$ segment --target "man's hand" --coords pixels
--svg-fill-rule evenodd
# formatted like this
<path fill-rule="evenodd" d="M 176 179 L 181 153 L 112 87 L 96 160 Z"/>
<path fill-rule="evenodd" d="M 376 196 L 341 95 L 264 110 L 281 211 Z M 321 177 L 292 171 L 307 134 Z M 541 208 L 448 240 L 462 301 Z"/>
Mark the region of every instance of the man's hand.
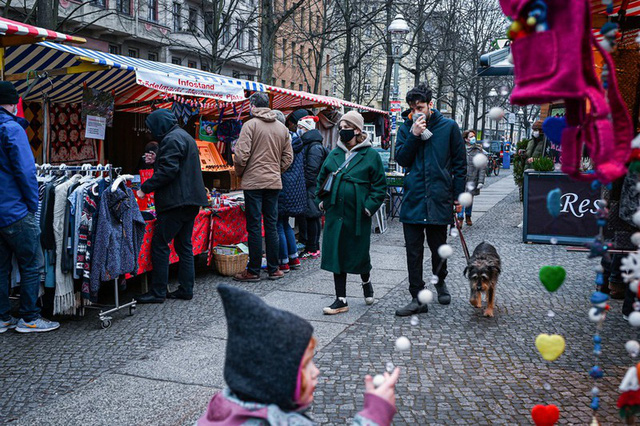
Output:
<path fill-rule="evenodd" d="M 155 163 L 156 159 L 156 153 L 152 151 L 144 154 L 145 159 L 145 163 L 150 165 Z"/>
<path fill-rule="evenodd" d="M 411 130 L 414 135 L 414 136 L 418 137 L 425 131 L 427 127 L 426 120 L 425 116 L 421 116 L 414 122 Z"/>
<path fill-rule="evenodd" d="M 458 201 L 454 201 L 454 209 L 456 213 L 461 213 L 462 211 L 462 207 Z"/>
<path fill-rule="evenodd" d="M 479 183 L 477 186 L 477 189 L 481 189 L 485 186 L 484 185 L 483 183 Z"/>
<path fill-rule="evenodd" d="M 373 394 L 385 400 L 390 404 L 395 407 L 396 398 L 395 395 L 395 386 L 398 380 L 400 372 L 400 370 L 397 366 L 391 375 L 387 372 L 384 373 L 385 381 L 381 385 L 376 388 L 373 384 L 373 379 L 369 374 L 365 378 L 365 392 Z"/>

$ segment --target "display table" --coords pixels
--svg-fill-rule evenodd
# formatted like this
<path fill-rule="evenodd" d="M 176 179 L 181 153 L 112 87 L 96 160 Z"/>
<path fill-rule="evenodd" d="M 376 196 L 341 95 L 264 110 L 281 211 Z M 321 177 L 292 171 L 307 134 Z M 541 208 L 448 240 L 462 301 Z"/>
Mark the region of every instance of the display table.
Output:
<path fill-rule="evenodd" d="M 210 224 L 209 244 L 208 248 L 209 252 L 207 262 L 208 266 L 212 264 L 213 248 L 219 245 L 235 245 L 247 241 L 248 237 L 246 226 L 246 218 L 243 205 L 238 205 L 233 207 L 223 206 L 215 209 L 212 214 Z"/>

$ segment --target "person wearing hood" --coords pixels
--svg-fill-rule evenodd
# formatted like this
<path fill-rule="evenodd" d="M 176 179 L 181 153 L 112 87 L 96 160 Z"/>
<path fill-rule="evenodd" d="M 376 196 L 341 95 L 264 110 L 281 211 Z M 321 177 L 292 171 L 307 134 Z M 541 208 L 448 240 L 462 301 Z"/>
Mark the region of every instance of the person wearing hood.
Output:
<path fill-rule="evenodd" d="M 479 195 L 480 191 L 484 184 L 486 174 L 485 169 L 475 167 L 473 160 L 475 156 L 483 152 L 481 145 L 477 143 L 475 131 L 471 130 L 463 132 L 463 138 L 465 142 L 467 153 L 467 185 L 466 190 L 471 193 L 473 197 Z M 467 226 L 472 226 L 473 223 L 471 218 L 472 214 L 473 200 L 470 206 L 462 208 L 463 209 Z"/>
<path fill-rule="evenodd" d="M 154 172 L 152 177 L 143 183 L 138 194 L 140 198 L 153 191 L 157 217 L 156 224 L 151 243 L 152 261 L 153 267 L 151 288 L 149 292 L 135 298 L 138 303 L 163 303 L 166 298 L 186 300 L 192 300 L 195 274 L 192 240 L 192 233 L 195 219 L 201 207 L 209 204 L 201 170 L 199 151 L 194 138 L 178 125 L 178 121 L 170 110 L 160 109 L 151 113 L 145 121 L 155 141 L 159 141 L 159 147 L 154 164 Z M 176 291 L 167 294 L 168 274 L 170 251 L 169 245 L 172 240 L 179 259 L 178 275 L 179 287 Z"/>
<path fill-rule="evenodd" d="M 288 115 L 285 121 L 285 125 L 290 132 L 296 133 L 298 129 L 298 123 L 301 118 L 311 115 L 308 110 L 304 109 L 297 109 Z"/>
<path fill-rule="evenodd" d="M 541 131 L 542 127 L 542 121 L 538 121 L 532 125 L 532 137 L 527 146 L 526 150 L 527 162 L 529 163 L 533 162 L 534 159 L 539 158 L 544 156 L 545 143 L 544 139 L 544 135 Z"/>
<path fill-rule="evenodd" d="M 276 114 L 269 107 L 269 96 L 263 92 L 257 92 L 249 97 L 251 119 L 244 124 L 235 147 L 234 164 L 237 175 L 242 178 L 241 187 L 244 191 L 246 223 L 248 233 L 249 263 L 246 270 L 235 275 L 234 280 L 244 282 L 259 282 L 262 262 L 262 224 L 264 223 L 268 276 L 272 280 L 280 279 L 285 275 L 279 268 L 278 252 L 279 248 L 279 240 L 277 228 L 278 214 L 278 200 L 282 185 L 282 175 L 291 165 L 294 157 L 289 135 L 286 127 L 276 119 Z"/>
<path fill-rule="evenodd" d="M 40 274 L 44 266 L 44 258 L 40 243 L 40 228 L 35 215 L 38 209 L 38 187 L 34 158 L 25 129 L 30 125 L 25 119 L 17 116 L 20 98 L 14 85 L 10 82 L 0 81 L 0 185 L 2 192 L 0 199 L 0 334 L 12 329 L 22 333 L 46 332 L 58 329 L 60 324 L 42 318 L 37 303 L 40 286 Z M 19 318 L 12 317 L 9 297 L 11 264 L 15 256 L 21 276 Z"/>
<path fill-rule="evenodd" d="M 286 119 L 285 125 L 292 135 L 298 133 L 298 123 L 301 117 L 305 117 L 310 115 L 309 111 L 305 109 L 298 109 L 289 114 Z M 302 255 L 307 243 L 307 224 L 305 215 L 303 214 L 296 217 L 296 224 L 298 228 L 299 242 L 298 248 Z"/>
<path fill-rule="evenodd" d="M 370 242 L 372 218 L 384 201 L 387 189 L 385 172 L 380 156 L 372 147 L 369 137 L 364 131 L 364 118 L 357 111 L 350 111 L 343 116 L 340 122 L 340 139 L 336 148 L 329 155 L 323 165 L 317 180 L 317 185 L 324 190 L 318 193 L 317 202 L 326 215 L 321 268 L 334 274 L 334 281 L 336 296 L 334 303 L 323 309 L 324 314 L 331 315 L 347 312 L 349 308 L 346 296 L 346 288 L 347 274 L 360 274 L 362 281 L 362 288 L 366 305 L 374 304 L 374 293 L 370 276 L 371 267 L 370 250 Z M 324 182 L 332 173 L 333 182 L 328 192 Z"/>
<path fill-rule="evenodd" d="M 320 256 L 320 236 L 322 229 L 322 225 L 321 220 L 322 214 L 315 201 L 317 189 L 316 181 L 321 168 L 327 156 L 327 151 L 325 147 L 324 149 L 322 136 L 316 128 L 318 120 L 317 116 L 307 116 L 301 118 L 298 122 L 298 128 L 297 133 L 300 137 L 304 146 L 303 150 L 304 166 L 304 180 L 306 185 L 307 201 L 307 206 L 304 214 L 306 219 L 306 236 L 305 249 L 300 256 L 304 259 L 314 259 Z"/>
<path fill-rule="evenodd" d="M 271 307 L 254 294 L 222 283 L 217 289 L 221 297 L 227 322 L 228 333 L 224 371 L 225 389 L 214 395 L 195 426 L 264 425 L 288 425 L 311 426 L 315 423 L 306 413 L 312 403 L 320 372 L 313 360 L 316 344 L 312 325 L 307 321 L 289 312 Z M 395 387 L 401 371 L 396 367 L 392 374 L 385 372 L 383 382 L 376 387 L 371 376 L 367 375 L 365 379 L 364 409 L 353 418 L 353 425 L 389 426 L 396 411 L 395 402 Z"/>
<path fill-rule="evenodd" d="M 303 143 L 297 133 L 290 132 L 290 139 L 294 155 L 294 159 L 289 169 L 282 174 L 282 190 L 280 193 L 278 201 L 278 222 L 277 226 L 279 238 L 279 250 L 280 270 L 286 274 L 293 269 L 299 269 L 301 265 L 298 255 L 297 244 L 294 231 L 289 224 L 289 218 L 301 215 L 306 211 L 306 193 L 304 179 Z M 285 124 L 285 116 L 281 111 L 273 110 L 281 124 Z"/>
<path fill-rule="evenodd" d="M 411 302 L 396 311 L 396 316 L 407 316 L 428 312 L 427 305 L 419 303 L 418 294 L 425 286 L 423 275 L 424 243 L 425 235 L 431 252 L 432 262 L 432 279 L 438 294 L 438 302 L 443 305 L 449 305 L 451 298 L 445 283 L 447 273 L 447 262 L 438 255 L 438 248 L 447 243 L 447 228 L 453 221 L 453 206 L 460 207 L 457 200 L 460 194 L 464 192 L 467 172 L 467 157 L 460 129 L 455 121 L 444 117 L 441 113 L 433 108 L 432 92 L 424 83 L 407 92 L 406 100 L 411 109 L 402 114 L 405 119 L 398 131 L 395 157 L 398 164 L 406 169 L 404 184 L 404 193 L 400 216 L 403 227 L 406 248 Z"/>
<path fill-rule="evenodd" d="M 335 149 L 339 140 L 339 125 L 338 125 L 342 115 L 338 110 L 332 108 L 328 108 L 319 112 L 318 116 L 319 120 L 316 127 L 323 137 L 323 144 L 329 151 Z"/>

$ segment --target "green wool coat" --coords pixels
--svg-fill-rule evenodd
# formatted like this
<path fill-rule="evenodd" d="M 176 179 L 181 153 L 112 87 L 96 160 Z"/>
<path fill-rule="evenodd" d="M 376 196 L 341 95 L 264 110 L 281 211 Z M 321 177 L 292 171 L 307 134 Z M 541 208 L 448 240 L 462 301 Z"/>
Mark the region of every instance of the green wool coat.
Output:
<path fill-rule="evenodd" d="M 351 161 L 348 167 L 335 177 L 331 194 L 316 198 L 317 203 L 321 202 L 326 216 L 323 237 L 321 268 L 334 273 L 362 274 L 370 272 L 371 268 L 370 254 L 371 218 L 384 202 L 386 191 L 386 177 L 380 155 L 372 148 L 370 141 L 365 141 L 354 148 L 358 153 Z M 341 142 L 327 157 L 318 176 L 318 188 L 321 188 L 328 174 L 336 171 L 344 162 L 346 155 L 344 146 Z M 367 209 L 371 216 L 366 213 Z"/>

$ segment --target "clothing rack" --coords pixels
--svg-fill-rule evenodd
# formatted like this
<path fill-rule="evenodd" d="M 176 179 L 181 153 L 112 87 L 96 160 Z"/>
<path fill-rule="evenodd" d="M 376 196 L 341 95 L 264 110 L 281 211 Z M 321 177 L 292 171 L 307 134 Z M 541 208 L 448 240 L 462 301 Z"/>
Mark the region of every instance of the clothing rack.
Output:
<path fill-rule="evenodd" d="M 99 309 L 98 318 L 103 329 L 107 329 L 111 327 L 113 318 L 112 314 L 122 309 L 129 308 L 129 315 L 133 315 L 136 308 L 136 299 L 122 305 L 120 304 L 119 295 L 119 279 L 115 277 L 114 284 L 114 305 L 90 304 L 85 304 L 84 298 L 80 297 L 79 315 L 84 317 L 85 309 Z M 45 164 L 36 166 L 38 173 L 65 172 L 74 172 L 99 173 L 107 173 L 110 180 L 113 180 L 115 174 L 120 181 L 129 180 L 134 177 L 130 175 L 124 175 L 120 176 L 122 169 L 121 167 L 114 167 L 110 164 L 102 165 L 96 165 L 86 164 L 79 166 L 68 166 L 64 164 L 56 165 Z M 105 190 L 112 190 L 110 187 Z"/>

